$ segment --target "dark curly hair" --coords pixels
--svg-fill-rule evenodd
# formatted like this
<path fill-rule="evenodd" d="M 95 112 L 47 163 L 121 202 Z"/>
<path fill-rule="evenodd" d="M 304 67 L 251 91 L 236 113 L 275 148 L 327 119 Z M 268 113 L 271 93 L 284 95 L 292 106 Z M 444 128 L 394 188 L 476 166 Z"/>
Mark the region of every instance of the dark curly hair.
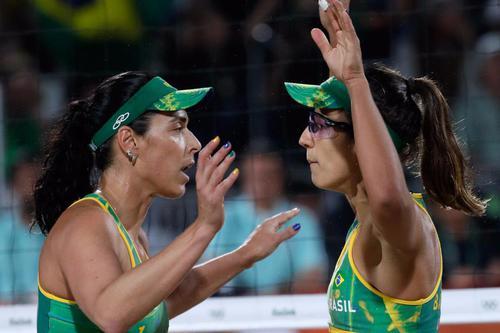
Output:
<path fill-rule="evenodd" d="M 101 126 L 137 91 L 153 77 L 141 72 L 125 72 L 106 79 L 86 98 L 69 103 L 67 110 L 51 131 L 44 152 L 44 161 L 41 175 L 36 183 L 34 192 L 35 212 L 33 225 L 38 225 L 43 234 L 47 235 L 60 215 L 70 204 L 97 189 L 99 174 L 107 168 L 112 161 L 111 146 L 111 139 L 101 145 L 94 154 L 88 146 L 92 137 Z M 129 125 L 138 135 L 143 135 L 148 129 L 152 112 L 147 112 Z"/>

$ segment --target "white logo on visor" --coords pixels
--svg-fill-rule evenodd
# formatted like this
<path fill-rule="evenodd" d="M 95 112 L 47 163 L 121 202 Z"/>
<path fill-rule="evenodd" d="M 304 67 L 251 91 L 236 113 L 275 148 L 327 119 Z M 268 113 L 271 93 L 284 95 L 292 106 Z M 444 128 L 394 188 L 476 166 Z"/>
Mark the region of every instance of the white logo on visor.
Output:
<path fill-rule="evenodd" d="M 129 116 L 129 112 L 127 112 L 123 114 L 119 115 L 112 127 L 114 129 L 112 130 L 116 130 L 119 126 L 120 127 L 123 122 L 127 120 Z"/>

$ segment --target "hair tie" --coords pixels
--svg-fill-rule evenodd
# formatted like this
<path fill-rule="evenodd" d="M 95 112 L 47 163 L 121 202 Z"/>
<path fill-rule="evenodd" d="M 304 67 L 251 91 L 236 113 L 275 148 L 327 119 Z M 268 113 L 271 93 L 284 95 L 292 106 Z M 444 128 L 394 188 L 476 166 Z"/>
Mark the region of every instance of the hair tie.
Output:
<path fill-rule="evenodd" d="M 407 93 L 410 97 L 415 91 L 415 80 L 411 77 L 406 80 L 407 92 Z"/>

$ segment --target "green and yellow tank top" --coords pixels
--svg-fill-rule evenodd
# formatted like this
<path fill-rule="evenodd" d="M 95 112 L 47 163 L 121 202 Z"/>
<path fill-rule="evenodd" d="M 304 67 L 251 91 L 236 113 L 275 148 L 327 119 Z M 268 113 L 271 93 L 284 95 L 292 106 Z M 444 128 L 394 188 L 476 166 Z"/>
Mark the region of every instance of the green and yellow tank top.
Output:
<path fill-rule="evenodd" d="M 75 301 L 61 298 L 46 291 L 39 283 L 37 330 L 38 333 L 64 333 L 91 332 L 102 332 L 81 310 Z M 163 301 L 141 320 L 127 331 L 131 333 L 167 333 L 169 324 L 167 309 Z M 114 211 L 107 201 L 97 193 L 93 193 L 86 196 L 75 203 L 85 200 L 92 200 L 98 203 L 100 207 L 112 216 L 114 220 L 119 233 L 124 242 L 127 247 L 132 268 L 142 263 L 132 239 Z"/>
<path fill-rule="evenodd" d="M 434 289 L 430 295 L 423 299 L 412 301 L 403 300 L 390 297 L 383 294 L 367 282 L 358 271 L 353 260 L 352 251 L 359 228 L 359 222 L 355 220 L 348 233 L 346 242 L 336 265 L 328 290 L 328 302 L 330 318 L 329 333 L 353 333 L 351 332 L 362 333 L 368 332 L 373 333 L 434 333 L 438 332 L 438 327 L 440 318 L 441 298 L 442 258 L 441 256 L 441 267 L 438 280 Z M 421 194 L 413 194 L 416 203 L 427 213 Z"/>

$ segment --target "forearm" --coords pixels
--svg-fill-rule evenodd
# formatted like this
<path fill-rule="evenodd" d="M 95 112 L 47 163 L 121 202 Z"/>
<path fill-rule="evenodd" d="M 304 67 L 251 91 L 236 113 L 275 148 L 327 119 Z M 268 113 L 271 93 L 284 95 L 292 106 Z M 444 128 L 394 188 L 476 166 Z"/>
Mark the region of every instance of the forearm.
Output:
<path fill-rule="evenodd" d="M 243 247 L 216 258 L 193 268 L 175 291 L 167 300 L 169 312 L 169 317 L 172 318 L 186 311 L 213 294 L 232 278 L 248 267 L 253 263 L 253 259 L 247 256 Z"/>
<path fill-rule="evenodd" d="M 279 230 L 289 220 L 299 214 L 300 210 L 296 208 L 276 215 L 266 220 L 258 226 L 245 242 L 236 250 L 207 262 L 192 269 L 188 275 L 179 286 L 167 299 L 170 319 L 189 309 L 214 293 L 223 285 L 236 275 L 256 262 L 268 256 L 284 241 L 296 235 L 301 225 L 297 228 L 287 227 Z"/>
<path fill-rule="evenodd" d="M 202 223 L 195 222 L 170 245 L 157 255 L 135 268 L 125 273 L 103 290 L 96 301 L 94 311 L 97 323 L 117 322 L 127 328 L 142 318 L 167 297 L 176 289 L 204 251 L 216 232 Z"/>
<path fill-rule="evenodd" d="M 365 78 L 347 83 L 351 101 L 352 119 L 358 160 L 369 199 L 372 200 L 385 202 L 388 196 L 400 196 L 404 193 L 408 192 L 401 163 L 397 152 L 391 139 L 386 125 L 372 97 L 368 82 Z"/>

